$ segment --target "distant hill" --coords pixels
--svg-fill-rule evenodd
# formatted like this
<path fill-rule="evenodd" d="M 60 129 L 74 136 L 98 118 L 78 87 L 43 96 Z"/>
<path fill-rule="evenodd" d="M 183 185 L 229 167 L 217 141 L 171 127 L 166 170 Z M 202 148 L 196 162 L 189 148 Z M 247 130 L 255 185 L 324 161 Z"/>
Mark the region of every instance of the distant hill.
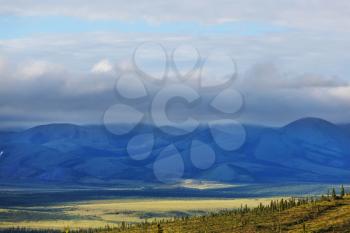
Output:
<path fill-rule="evenodd" d="M 69 124 L 55 124 L 39 126 L 20 132 L 11 133 L 7 132 L 0 133 L 0 181 L 5 182 L 19 181 L 24 182 L 36 182 L 102 184 L 115 183 L 121 180 L 128 180 L 153 183 L 157 181 L 152 169 L 153 162 L 161 149 L 173 142 L 181 153 L 185 162 L 185 173 L 184 178 L 241 183 L 292 182 L 340 182 L 350 180 L 350 127 L 343 125 L 335 125 L 329 122 L 315 118 L 303 118 L 281 128 L 271 128 L 246 125 L 247 137 L 245 144 L 238 151 L 232 152 L 223 151 L 213 146 L 217 155 L 215 165 L 206 170 L 199 170 L 192 165 L 189 158 L 189 150 L 192 137 L 213 145 L 208 128 L 204 127 L 199 128 L 193 135 L 182 137 L 170 136 L 166 135 L 156 139 L 154 150 L 150 157 L 143 161 L 135 161 L 128 156 L 125 148 L 132 135 L 155 129 L 150 126 L 142 127 L 130 135 L 118 136 L 111 134 L 102 126 L 80 126 Z"/>

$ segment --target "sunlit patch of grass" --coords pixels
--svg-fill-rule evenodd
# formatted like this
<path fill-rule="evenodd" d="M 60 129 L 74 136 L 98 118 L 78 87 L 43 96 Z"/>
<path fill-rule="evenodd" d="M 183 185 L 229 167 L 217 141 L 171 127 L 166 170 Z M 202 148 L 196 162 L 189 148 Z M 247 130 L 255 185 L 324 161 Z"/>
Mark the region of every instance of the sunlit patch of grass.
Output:
<path fill-rule="evenodd" d="M 83 228 L 94 228 L 103 227 L 107 225 L 114 226 L 119 226 L 122 222 L 133 223 L 140 223 L 146 220 L 151 221 L 155 219 L 170 219 L 174 217 L 180 217 L 206 214 L 209 212 L 225 209 L 239 208 L 243 204 L 251 207 L 256 206 L 260 203 L 266 204 L 275 198 L 270 198 L 246 199 L 203 199 L 199 200 L 191 199 L 126 199 L 104 200 L 71 203 L 62 205 L 27 207 L 22 207 L 3 209 L 0 210 L 0 216 L 4 217 L 0 223 L 0 228 L 16 227 L 39 228 L 43 229 L 47 228 L 62 229 L 68 226 L 72 229 Z"/>

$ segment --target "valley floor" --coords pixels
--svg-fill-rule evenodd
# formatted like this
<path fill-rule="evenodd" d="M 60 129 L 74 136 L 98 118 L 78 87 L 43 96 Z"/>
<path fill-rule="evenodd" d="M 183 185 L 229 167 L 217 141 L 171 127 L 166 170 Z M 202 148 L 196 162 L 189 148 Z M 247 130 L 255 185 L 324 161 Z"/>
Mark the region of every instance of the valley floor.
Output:
<path fill-rule="evenodd" d="M 89 222 L 85 227 L 92 227 L 89 229 L 77 231 L 69 227 L 71 223 L 67 222 L 66 228 L 63 232 L 87 233 L 87 232 L 112 233 L 201 233 L 252 233 L 256 232 L 267 233 L 277 232 L 302 233 L 325 233 L 329 232 L 344 233 L 350 232 L 350 195 L 339 199 L 328 198 L 324 198 L 320 200 L 304 200 L 300 203 L 296 203 L 294 199 L 289 199 L 282 201 L 271 200 L 269 204 L 251 208 L 244 206 L 230 210 L 223 210 L 219 212 L 212 212 L 201 216 L 181 217 L 150 221 L 137 224 L 122 224 L 117 227 L 102 228 L 98 229 L 98 224 L 94 225 L 95 222 Z M 145 209 L 161 211 L 167 206 L 171 209 L 181 208 L 183 210 L 188 210 L 194 207 L 201 208 L 205 206 L 218 206 L 226 205 L 227 208 L 233 208 L 238 201 L 234 202 L 230 201 L 222 202 L 204 200 L 193 204 L 181 201 L 180 202 L 164 201 L 159 202 L 155 201 L 152 207 L 149 202 L 141 201 L 135 204 L 134 210 L 145 210 Z M 80 214 L 84 215 L 82 210 L 91 211 L 90 206 L 99 211 L 103 205 L 109 205 L 108 209 L 119 210 L 123 209 L 123 205 L 130 205 L 126 202 L 120 206 L 110 203 L 102 202 L 81 206 Z M 43 233 L 50 232 L 62 232 L 59 230 L 43 230 L 34 231 L 27 228 L 27 230 L 13 230 L 7 229 L 0 230 L 0 232 L 13 232 L 17 233 L 24 232 L 38 232 Z M 248 201 L 250 205 L 254 202 Z M 53 226 L 44 228 L 53 228 Z M 17 224 L 21 224 L 20 220 Z"/>
<path fill-rule="evenodd" d="M 197 215 L 204 215 L 210 212 L 216 212 L 220 210 L 238 208 L 242 205 L 246 204 L 250 207 L 256 206 L 260 203 L 267 204 L 274 198 L 242 198 L 238 199 L 125 199 L 103 200 L 67 203 L 50 206 L 34 206 L 25 207 L 21 206 L 5 208 L 0 209 L 0 228 L 19 227 L 46 229 L 48 228 L 61 229 L 69 226 L 70 229 L 85 228 L 89 227 L 93 228 L 109 226 L 119 226 L 122 222 L 131 223 L 140 223 L 146 220 L 151 221 L 155 219 L 168 219 L 174 217 L 183 217 Z"/>
<path fill-rule="evenodd" d="M 146 232 L 151 233 L 192 232 L 221 233 L 232 232 L 236 233 L 257 232 L 269 233 L 276 232 L 350 232 L 350 196 L 346 196 L 342 199 L 335 199 L 328 197 L 321 200 L 304 202 L 305 197 L 319 196 L 338 186 L 327 184 L 299 184 L 297 185 L 251 185 L 214 189 L 199 190 L 183 188 L 166 189 L 120 190 L 83 189 L 75 190 L 7 189 L 0 192 L 0 232 L 13 233 L 31 232 L 50 233 L 66 231 L 83 233 L 88 232 L 123 232 L 127 233 Z M 283 195 L 285 202 L 278 202 Z M 297 199 L 297 204 L 289 201 Z M 300 197 L 295 199 L 290 197 Z M 19 227 L 24 229 L 14 229 Z"/>

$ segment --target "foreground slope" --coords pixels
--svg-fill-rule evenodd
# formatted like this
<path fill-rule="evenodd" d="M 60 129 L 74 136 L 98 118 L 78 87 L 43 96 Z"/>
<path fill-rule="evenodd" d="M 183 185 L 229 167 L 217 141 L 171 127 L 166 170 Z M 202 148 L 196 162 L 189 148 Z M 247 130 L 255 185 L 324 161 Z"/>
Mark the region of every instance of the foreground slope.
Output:
<path fill-rule="evenodd" d="M 288 206 L 288 202 L 285 201 L 284 207 L 280 207 L 280 201 L 275 208 L 265 207 L 253 209 L 244 209 L 237 211 L 225 211 L 217 214 L 213 214 L 206 216 L 194 217 L 172 220 L 174 221 L 152 223 L 144 224 L 128 228 L 127 226 L 118 229 L 103 231 L 106 232 L 126 232 L 124 233 L 153 232 L 176 232 L 197 233 L 201 232 L 220 233 L 237 233 L 262 232 L 266 233 L 279 232 L 317 232 L 321 233 L 332 232 L 343 233 L 350 232 L 350 198 L 346 197 L 342 199 L 335 200 L 331 199 L 327 199 L 316 201 L 309 201 L 303 204 L 297 204 L 293 207 Z"/>

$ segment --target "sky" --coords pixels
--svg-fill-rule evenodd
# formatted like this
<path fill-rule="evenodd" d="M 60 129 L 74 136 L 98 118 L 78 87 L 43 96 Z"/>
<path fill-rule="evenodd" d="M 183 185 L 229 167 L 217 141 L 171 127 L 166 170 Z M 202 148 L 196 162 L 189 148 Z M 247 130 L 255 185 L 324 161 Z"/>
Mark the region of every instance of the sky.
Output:
<path fill-rule="evenodd" d="M 139 65 L 156 75 L 162 73 L 164 58 L 170 60 L 175 51 L 183 52 L 178 65 L 196 71 L 201 68 L 195 66 L 197 55 L 202 59 L 213 59 L 212 63 L 205 63 L 213 75 L 230 69 L 228 65 L 220 65 L 220 56 L 231 56 L 237 64 L 237 78 L 234 88 L 244 95 L 244 107 L 238 116 L 240 121 L 248 123 L 280 126 L 303 117 L 319 117 L 335 123 L 350 123 L 349 53 L 350 47 L 350 2 L 345 0 L 332 1 L 320 0 L 282 0 L 241 0 L 147 1 L 133 0 L 128 2 L 107 0 L 92 1 L 74 0 L 51 1 L 31 0 L 0 0 L 0 128 L 27 127 L 42 124 L 64 122 L 79 124 L 99 124 L 106 110 L 112 105 L 125 101 L 116 93 L 116 80 L 127 73 L 136 72 L 132 60 L 137 55 L 141 56 Z M 200 109 L 189 113 L 183 105 L 176 105 L 172 112 L 180 116 L 185 114 L 206 115 L 207 111 Z M 162 45 L 162 51 L 156 46 L 142 51 L 139 47 L 149 44 Z M 164 84 L 156 89 L 147 89 L 152 95 L 169 84 Z M 177 73 L 172 70 L 167 73 L 171 80 Z M 129 89 L 137 88 L 136 84 Z M 180 50 L 181 46 L 188 49 Z"/>

